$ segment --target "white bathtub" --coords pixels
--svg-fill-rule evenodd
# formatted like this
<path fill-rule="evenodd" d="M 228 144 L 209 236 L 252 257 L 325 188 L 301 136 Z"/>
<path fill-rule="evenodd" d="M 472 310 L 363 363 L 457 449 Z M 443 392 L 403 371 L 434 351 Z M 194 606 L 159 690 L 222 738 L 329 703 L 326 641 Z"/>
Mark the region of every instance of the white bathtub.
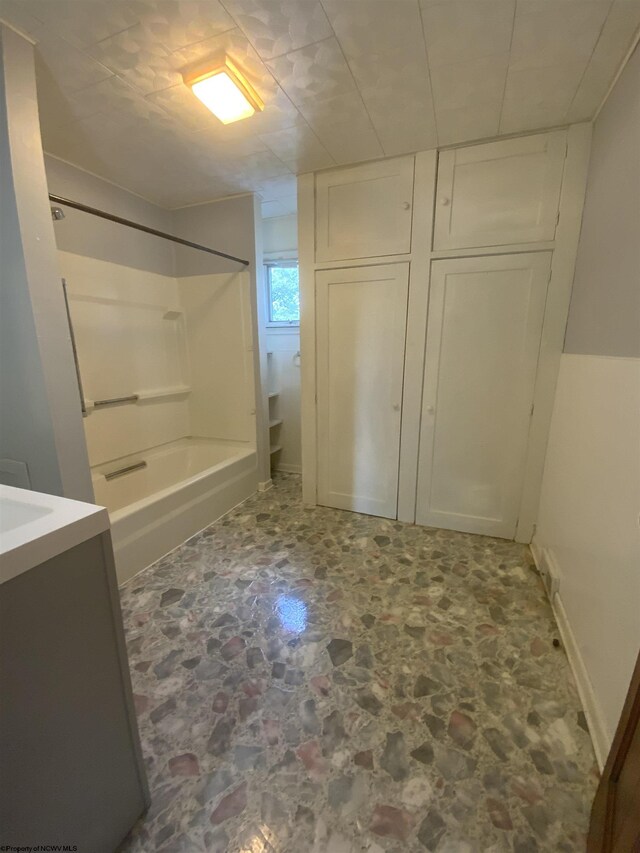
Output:
<path fill-rule="evenodd" d="M 107 507 L 110 516 L 118 579 L 122 583 L 208 525 L 256 491 L 258 479 L 256 449 L 246 445 L 203 438 L 185 438 L 180 440 L 103 465 L 95 466 L 92 471 L 96 503 Z M 104 475 L 141 462 L 146 462 L 146 466 L 107 480 Z"/>

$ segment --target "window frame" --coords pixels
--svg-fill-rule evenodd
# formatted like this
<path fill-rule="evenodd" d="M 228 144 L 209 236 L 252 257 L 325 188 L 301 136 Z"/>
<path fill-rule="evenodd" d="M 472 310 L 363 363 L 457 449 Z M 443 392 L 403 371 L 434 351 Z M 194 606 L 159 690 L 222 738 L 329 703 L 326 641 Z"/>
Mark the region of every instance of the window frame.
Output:
<path fill-rule="evenodd" d="M 300 318 L 296 321 L 277 321 L 271 319 L 272 310 L 271 287 L 271 271 L 274 267 L 287 268 L 295 267 L 299 269 L 298 257 L 293 255 L 289 257 L 277 256 L 279 257 L 271 257 L 265 256 L 264 260 L 265 278 L 266 324 L 267 328 L 278 329 L 286 329 L 299 330 L 300 326 Z"/>

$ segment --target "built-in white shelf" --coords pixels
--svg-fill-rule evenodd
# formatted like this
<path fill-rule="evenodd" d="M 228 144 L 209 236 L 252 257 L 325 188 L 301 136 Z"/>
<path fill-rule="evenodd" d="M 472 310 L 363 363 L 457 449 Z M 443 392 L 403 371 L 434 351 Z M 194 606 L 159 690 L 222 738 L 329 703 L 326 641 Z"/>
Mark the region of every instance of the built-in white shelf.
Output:
<path fill-rule="evenodd" d="M 275 392 L 271 392 L 267 395 L 270 400 L 275 398 L 279 396 L 279 392 L 277 392 L 273 391 Z"/>
<path fill-rule="evenodd" d="M 274 419 L 270 420 L 269 425 L 270 428 L 274 428 L 282 424 L 283 423 L 282 419 Z"/>
<path fill-rule="evenodd" d="M 282 450 L 282 445 L 275 445 L 270 448 L 270 454 L 273 455 L 278 452 Z"/>

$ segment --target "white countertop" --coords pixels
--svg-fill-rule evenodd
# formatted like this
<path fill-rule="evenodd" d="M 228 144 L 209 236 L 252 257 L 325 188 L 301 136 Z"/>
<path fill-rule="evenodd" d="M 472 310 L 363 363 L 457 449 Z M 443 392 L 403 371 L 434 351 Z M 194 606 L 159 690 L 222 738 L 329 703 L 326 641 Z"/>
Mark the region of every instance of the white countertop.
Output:
<path fill-rule="evenodd" d="M 23 489 L 0 485 L 0 584 L 7 581 L 59 554 L 109 529 L 109 517 L 106 509 L 95 505 Z"/>

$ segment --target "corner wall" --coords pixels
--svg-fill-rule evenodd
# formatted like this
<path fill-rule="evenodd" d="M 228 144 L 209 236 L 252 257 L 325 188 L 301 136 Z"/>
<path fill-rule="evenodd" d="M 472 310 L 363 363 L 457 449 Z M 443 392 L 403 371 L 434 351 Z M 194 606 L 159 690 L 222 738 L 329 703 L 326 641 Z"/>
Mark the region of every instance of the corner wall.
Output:
<path fill-rule="evenodd" d="M 92 502 L 93 494 L 81 416 L 80 401 L 47 192 L 37 104 L 33 46 L 15 32 L 0 24 L 0 335 L 1 344 L 0 399 L 0 451 L 3 483 Z"/>
<path fill-rule="evenodd" d="M 172 276 L 175 268 L 174 243 L 161 239 L 65 206 L 65 218 L 54 224 L 57 245 L 59 250 L 161 275 Z M 172 211 L 165 210 L 125 190 L 54 157 L 46 154 L 45 161 L 48 189 L 50 193 L 71 199 L 160 230 L 172 232 Z"/>
<path fill-rule="evenodd" d="M 640 50 L 635 51 L 594 125 L 587 191 L 564 352 L 561 361 L 533 549 L 539 565 L 547 563 L 560 582 L 555 602 L 556 613 L 578 680 L 600 764 L 604 762 L 616 727 L 640 644 L 640 216 Z"/>
<path fill-rule="evenodd" d="M 265 344 L 262 300 L 258 300 L 257 293 L 262 286 L 261 275 L 262 246 L 259 202 L 254 195 L 250 194 L 172 210 L 173 234 L 210 246 L 226 253 L 249 261 L 249 267 L 244 267 L 235 262 L 179 246 L 175 247 L 176 271 L 183 294 L 191 278 L 223 274 L 230 275 L 239 284 L 245 276 L 235 276 L 239 271 L 249 273 L 249 313 L 244 315 L 248 323 L 248 336 L 253 374 L 253 398 L 249 414 L 255 417 L 259 478 L 260 488 L 266 488 L 270 482 L 267 399 L 263 379 L 266 374 L 266 348 Z M 232 351 L 227 352 L 225 357 L 237 367 L 239 355 L 235 345 Z M 225 362 L 218 357 L 216 364 L 225 370 Z"/>

